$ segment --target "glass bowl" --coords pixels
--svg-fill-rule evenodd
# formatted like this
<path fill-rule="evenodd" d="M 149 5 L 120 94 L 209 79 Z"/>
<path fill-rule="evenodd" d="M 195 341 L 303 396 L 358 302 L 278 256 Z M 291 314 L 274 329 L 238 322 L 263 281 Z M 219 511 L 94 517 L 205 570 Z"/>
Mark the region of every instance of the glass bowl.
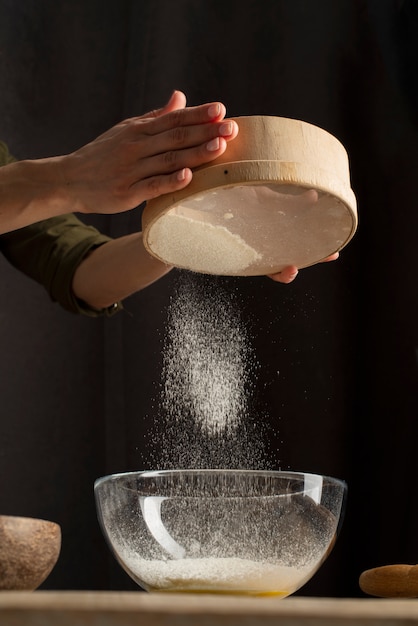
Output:
<path fill-rule="evenodd" d="M 96 480 L 94 488 L 99 521 L 106 539 L 117 561 L 138 585 L 146 591 L 238 594 L 285 597 L 295 592 L 311 578 L 325 560 L 334 545 L 342 519 L 346 492 L 346 483 L 334 478 L 306 473 L 274 471 L 215 470 L 183 470 L 141 471 L 109 475 Z"/>

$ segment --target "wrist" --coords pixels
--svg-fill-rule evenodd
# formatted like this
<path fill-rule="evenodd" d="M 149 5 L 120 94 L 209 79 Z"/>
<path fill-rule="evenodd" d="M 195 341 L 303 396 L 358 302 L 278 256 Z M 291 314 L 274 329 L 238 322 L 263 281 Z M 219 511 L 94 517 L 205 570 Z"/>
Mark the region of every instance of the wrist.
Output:
<path fill-rule="evenodd" d="M 0 228 L 2 232 L 17 229 L 50 217 L 64 214 L 72 211 L 71 202 L 64 183 L 61 171 L 60 162 L 61 156 L 44 159 L 19 161 L 0 168 Z"/>

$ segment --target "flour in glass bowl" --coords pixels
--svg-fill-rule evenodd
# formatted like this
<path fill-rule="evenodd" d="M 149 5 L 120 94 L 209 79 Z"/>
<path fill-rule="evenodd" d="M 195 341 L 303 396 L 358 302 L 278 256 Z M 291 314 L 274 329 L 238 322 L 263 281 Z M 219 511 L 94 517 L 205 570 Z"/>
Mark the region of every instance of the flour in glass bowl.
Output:
<path fill-rule="evenodd" d="M 124 554 L 123 557 L 126 565 L 132 572 L 148 589 L 156 591 L 167 591 L 208 592 L 212 591 L 253 595 L 275 595 L 284 597 L 296 591 L 304 582 L 310 578 L 314 566 L 310 564 L 303 567 L 294 567 L 234 557 L 222 558 L 188 558 L 177 560 L 145 560 L 134 554 Z"/>

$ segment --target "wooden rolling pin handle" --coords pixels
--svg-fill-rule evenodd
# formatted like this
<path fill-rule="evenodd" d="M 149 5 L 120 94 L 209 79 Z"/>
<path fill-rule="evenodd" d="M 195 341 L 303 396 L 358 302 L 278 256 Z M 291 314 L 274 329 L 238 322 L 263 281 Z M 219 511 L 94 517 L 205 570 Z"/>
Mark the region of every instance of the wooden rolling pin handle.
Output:
<path fill-rule="evenodd" d="M 366 570 L 360 575 L 359 582 L 360 587 L 363 592 L 369 595 L 387 598 L 418 598 L 418 565 L 400 565 L 389 565 Z"/>

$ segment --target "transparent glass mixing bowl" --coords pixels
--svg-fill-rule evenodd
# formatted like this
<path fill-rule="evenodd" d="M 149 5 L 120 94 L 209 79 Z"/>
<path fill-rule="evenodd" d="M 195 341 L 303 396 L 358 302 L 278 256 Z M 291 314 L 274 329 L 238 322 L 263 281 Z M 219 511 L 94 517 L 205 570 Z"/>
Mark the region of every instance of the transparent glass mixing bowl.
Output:
<path fill-rule="evenodd" d="M 219 470 L 167 470 L 123 473 L 102 477 L 95 482 L 95 495 L 99 520 L 106 539 L 118 562 L 140 587 L 148 591 L 288 596 L 305 584 L 323 563 L 334 545 L 342 519 L 347 485 L 339 479 L 306 473 L 273 471 Z"/>

